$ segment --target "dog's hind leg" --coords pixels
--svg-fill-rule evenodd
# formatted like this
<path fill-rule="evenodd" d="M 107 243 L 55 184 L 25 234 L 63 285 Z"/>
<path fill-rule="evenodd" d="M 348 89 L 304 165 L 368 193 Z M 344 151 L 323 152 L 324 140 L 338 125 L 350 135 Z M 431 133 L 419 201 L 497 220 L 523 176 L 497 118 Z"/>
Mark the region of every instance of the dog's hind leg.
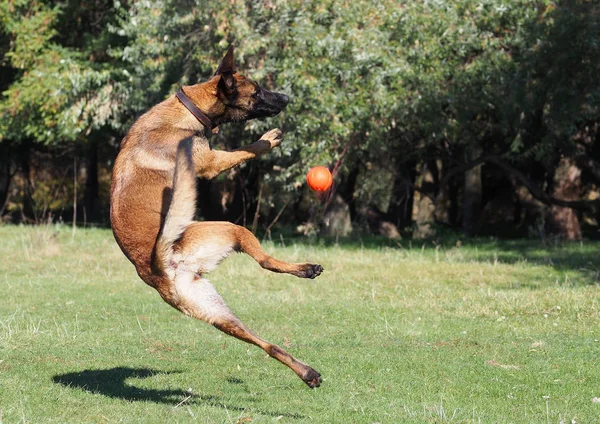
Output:
<path fill-rule="evenodd" d="M 271 344 L 259 337 L 250 330 L 231 312 L 215 289 L 202 275 L 215 269 L 221 260 L 234 250 L 244 251 L 250 255 L 262 266 L 273 271 L 287 273 L 307 278 L 314 278 L 322 272 L 322 266 L 309 264 L 295 264 L 279 261 L 265 253 L 261 248 L 257 239 L 245 228 L 226 222 L 193 222 L 184 231 L 181 237 L 173 247 L 173 252 L 165 268 L 164 278 L 158 280 L 155 286 L 165 301 L 187 315 L 206 321 L 227 334 L 260 347 L 269 355 L 289 367 L 311 388 L 319 386 L 321 381 L 319 373 L 309 366 L 297 360 L 278 346 Z"/>
<path fill-rule="evenodd" d="M 291 274 L 303 278 L 315 278 L 321 274 L 324 268 L 320 265 L 305 263 L 290 263 L 279 260 L 269 255 L 263 250 L 255 236 L 246 228 L 227 222 L 193 222 L 185 231 L 179 244 L 188 252 L 206 251 L 212 254 L 228 247 L 232 249 L 246 253 L 252 257 L 261 267 L 274 272 Z M 213 270 L 217 264 L 209 269 L 200 269 L 200 272 L 208 272 Z M 197 257 L 197 253 L 190 253 Z"/>
<path fill-rule="evenodd" d="M 269 343 L 259 337 L 246 327 L 234 316 L 231 318 L 217 320 L 212 324 L 217 328 L 225 333 L 244 341 L 259 346 L 269 355 L 290 368 L 311 388 L 319 387 L 322 381 L 320 374 L 315 370 L 306 364 L 296 359 L 286 351 L 275 345 Z"/>
<path fill-rule="evenodd" d="M 157 284 L 157 289 L 165 301 L 177 309 L 189 316 L 206 321 L 225 333 L 246 342 L 260 347 L 269 355 L 290 368 L 311 388 L 320 386 L 321 380 L 320 374 L 309 366 L 299 361 L 278 346 L 269 343 L 252 332 L 235 316 L 227 306 L 212 284 L 197 274 L 183 270 L 175 270 L 174 278 L 163 279 L 161 284 Z"/>

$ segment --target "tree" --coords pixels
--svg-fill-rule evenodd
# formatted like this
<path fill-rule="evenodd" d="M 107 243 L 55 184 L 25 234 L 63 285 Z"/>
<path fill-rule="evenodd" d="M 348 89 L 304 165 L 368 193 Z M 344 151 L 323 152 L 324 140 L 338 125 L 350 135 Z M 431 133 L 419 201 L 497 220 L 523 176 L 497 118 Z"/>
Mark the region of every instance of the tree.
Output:
<path fill-rule="evenodd" d="M 3 81 L 3 96 L 0 102 L 0 144 L 7 153 L 0 161 L 2 169 L 11 169 L 14 163 L 22 171 L 25 181 L 30 181 L 30 157 L 37 150 L 51 152 L 56 156 L 64 152 L 75 154 L 88 143 L 91 134 L 105 128 L 116 116 L 118 101 L 111 78 L 110 64 L 105 55 L 110 34 L 106 31 L 108 23 L 113 17 L 110 13 L 102 12 L 110 2 L 100 0 L 88 3 L 40 1 L 13 0 L 0 2 L 0 9 L 5 57 L 3 64 L 7 76 Z M 8 187 L 8 182 L 0 187 L 0 200 L 4 200 Z M 88 187 L 94 188 L 93 179 L 98 177 L 92 172 L 88 172 Z M 32 202 L 31 194 L 27 188 L 24 202 Z M 92 146 L 84 150 L 92 152 L 92 159 L 96 147 Z M 93 163 L 88 169 L 95 169 Z"/>
<path fill-rule="evenodd" d="M 530 223 L 523 216 L 539 216 L 540 203 L 546 206 L 544 219 L 560 232 L 597 218 L 600 177 L 600 150 L 597 146 L 600 60 L 598 5 L 590 1 L 505 0 L 424 2 L 396 1 L 272 0 L 263 2 L 176 0 L 112 3 L 102 0 L 81 3 L 15 0 L 3 2 L 0 14 L 4 27 L 0 43 L 6 54 L 3 77 L 4 96 L 0 104 L 0 146 L 41 146 L 50 151 L 84 150 L 93 176 L 96 146 L 102 148 L 108 138 L 118 140 L 139 115 L 181 87 L 208 79 L 227 45 L 235 43 L 239 69 L 268 87 L 290 93 L 293 101 L 279 117 L 227 126 L 210 142 L 231 149 L 254 139 L 271 127 L 282 126 L 286 134 L 281 148 L 216 180 L 200 184 L 203 217 L 249 223 L 256 216 L 265 228 L 276 216 L 280 223 L 307 220 L 315 206 L 302 183 L 308 167 L 323 163 L 336 170 L 338 197 L 346 205 L 355 224 L 377 227 L 383 221 L 402 229 L 435 223 L 463 229 L 467 233 L 490 230 L 488 210 L 504 202 L 509 215 L 503 222 L 524 232 Z M 0 167 L 0 192 L 12 167 Z M 92 179 L 88 179 L 88 193 L 98 191 Z M 567 174 L 575 176 L 568 189 L 563 183 Z"/>

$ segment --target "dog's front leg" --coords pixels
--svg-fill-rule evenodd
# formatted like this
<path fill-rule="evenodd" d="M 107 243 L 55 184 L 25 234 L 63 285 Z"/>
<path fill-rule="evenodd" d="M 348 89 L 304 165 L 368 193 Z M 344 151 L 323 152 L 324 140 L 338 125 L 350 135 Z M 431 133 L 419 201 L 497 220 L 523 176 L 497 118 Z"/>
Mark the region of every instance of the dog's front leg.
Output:
<path fill-rule="evenodd" d="M 230 152 L 215 150 L 202 151 L 194 160 L 198 176 L 202 178 L 210 179 L 214 178 L 223 172 L 236 166 L 246 161 L 268 152 L 272 149 L 280 145 L 283 136 L 281 129 L 272 129 L 263 135 L 258 141 Z"/>

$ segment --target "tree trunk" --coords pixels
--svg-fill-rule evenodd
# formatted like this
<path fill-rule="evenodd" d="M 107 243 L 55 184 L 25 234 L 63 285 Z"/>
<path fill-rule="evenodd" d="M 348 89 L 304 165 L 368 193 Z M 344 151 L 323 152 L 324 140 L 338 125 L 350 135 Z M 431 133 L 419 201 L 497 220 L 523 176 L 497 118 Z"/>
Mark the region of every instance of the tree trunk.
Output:
<path fill-rule="evenodd" d="M 350 170 L 351 171 L 347 174 L 337 189 L 337 194 L 339 194 L 348 206 L 351 219 L 353 222 L 357 216 L 356 204 L 354 200 L 354 196 L 356 189 L 357 182 L 359 173 L 359 168 L 356 163 Z"/>
<path fill-rule="evenodd" d="M 323 217 L 320 232 L 322 235 L 338 237 L 347 237 L 352 231 L 352 225 L 349 206 L 342 197 L 341 195 L 335 194 L 333 199 Z"/>
<path fill-rule="evenodd" d="M 482 165 L 480 164 L 466 171 L 465 176 L 463 202 L 463 231 L 468 235 L 472 235 L 477 233 L 479 228 L 479 220 L 481 212 L 482 200 Z M 478 148 L 473 147 L 467 153 L 467 161 L 472 161 L 479 157 L 481 153 Z"/>
<path fill-rule="evenodd" d="M 5 210 L 11 181 L 11 163 L 10 148 L 5 148 L 8 146 L 8 142 L 3 142 L 0 146 L 0 191 L 0 217 Z"/>
<path fill-rule="evenodd" d="M 435 204 L 430 196 L 432 189 L 435 185 L 434 170 L 431 169 L 432 165 L 431 161 L 421 164 L 420 181 L 420 186 L 423 188 L 414 196 L 415 206 L 415 220 L 416 228 L 413 233 L 413 238 L 418 239 L 431 237 L 435 235 L 435 230 L 432 225 L 435 221 L 434 213 L 435 211 Z"/>
<path fill-rule="evenodd" d="M 453 225 L 454 221 L 453 220 L 453 206 L 453 202 L 455 199 L 455 194 L 452 190 L 452 181 L 448 181 L 443 178 L 446 171 L 447 173 L 447 164 L 441 160 L 437 160 L 437 167 L 440 178 L 439 179 L 439 186 L 435 198 L 435 210 L 434 214 L 436 222 L 448 225 Z"/>
<path fill-rule="evenodd" d="M 23 193 L 21 215 L 22 221 L 32 221 L 36 223 L 39 221 L 36 212 L 33 197 L 34 187 L 32 179 L 30 164 L 30 142 L 23 141 L 19 147 L 19 164 L 23 179 L 24 186 L 23 189 Z"/>
<path fill-rule="evenodd" d="M 393 186 L 392 196 L 388 210 L 387 219 L 395 225 L 398 229 L 402 229 L 408 227 L 412 224 L 412 218 L 414 195 L 414 184 L 416 176 L 416 161 L 411 161 L 399 165 L 396 171 Z"/>
<path fill-rule="evenodd" d="M 237 222 L 241 221 L 243 213 L 243 205 L 242 192 L 243 188 L 240 182 L 243 177 L 239 168 L 235 168 L 228 171 L 224 174 L 225 177 L 218 186 L 220 189 L 218 194 L 221 219 L 232 222 Z"/>
<path fill-rule="evenodd" d="M 553 196 L 565 200 L 581 200 L 582 194 L 581 169 L 576 166 L 574 161 L 570 158 L 562 158 L 555 172 Z M 581 240 L 582 236 L 578 214 L 575 209 L 554 205 L 550 207 L 549 216 L 549 230 L 560 235 L 569 240 Z"/>
<path fill-rule="evenodd" d="M 98 180 L 98 147 L 96 141 L 90 141 L 87 147 L 85 163 L 85 180 L 84 203 L 84 215 L 87 222 L 98 222 L 100 218 L 99 183 Z"/>
<path fill-rule="evenodd" d="M 212 180 L 205 179 L 197 179 L 197 200 L 199 212 L 200 216 L 205 220 L 210 221 L 214 220 L 218 220 L 214 212 L 212 207 L 211 190 Z"/>

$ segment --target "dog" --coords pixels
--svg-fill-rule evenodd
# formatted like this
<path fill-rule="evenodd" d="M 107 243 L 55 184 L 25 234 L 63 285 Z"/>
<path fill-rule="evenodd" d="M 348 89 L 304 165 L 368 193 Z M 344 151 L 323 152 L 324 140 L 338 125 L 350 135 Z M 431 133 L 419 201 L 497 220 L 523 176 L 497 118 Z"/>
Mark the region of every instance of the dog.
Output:
<path fill-rule="evenodd" d="M 231 46 L 220 63 L 213 77 L 205 82 L 190 86 L 183 86 L 180 91 L 152 108 L 137 120 L 124 138 L 114 165 L 111 186 L 111 222 L 114 236 L 122 251 L 135 267 L 140 278 L 157 291 L 165 302 L 188 316 L 205 321 L 227 334 L 261 348 L 269 355 L 289 367 L 311 388 L 319 387 L 323 379 L 317 371 L 292 356 L 281 348 L 262 339 L 245 326 L 232 312 L 205 275 L 216 268 L 221 261 L 234 251 L 246 253 L 256 260 L 261 267 L 274 272 L 291 274 L 303 278 L 316 278 L 324 270 L 319 264 L 289 263 L 278 260 L 264 252 L 255 236 L 246 228 L 227 222 L 194 222 L 196 207 L 196 177 L 211 179 L 223 172 L 279 146 L 282 140 L 282 132 L 278 129 L 269 130 L 258 141 L 230 152 L 211 149 L 206 131 L 216 131 L 221 124 L 278 115 L 287 105 L 290 99 L 285 94 L 269 91 L 261 87 L 254 81 L 238 73 L 234 63 L 234 52 Z"/>

